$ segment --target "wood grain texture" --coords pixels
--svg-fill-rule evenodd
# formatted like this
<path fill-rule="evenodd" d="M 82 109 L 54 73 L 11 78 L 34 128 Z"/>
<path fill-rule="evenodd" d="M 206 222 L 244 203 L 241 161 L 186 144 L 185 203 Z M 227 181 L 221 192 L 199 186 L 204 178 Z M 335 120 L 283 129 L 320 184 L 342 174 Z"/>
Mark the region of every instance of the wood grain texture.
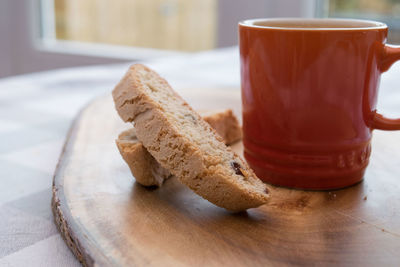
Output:
<path fill-rule="evenodd" d="M 79 260 L 85 265 L 150 266 L 251 266 L 282 265 L 299 265 L 400 266 L 400 132 L 374 132 L 372 157 L 363 182 L 346 189 L 328 192 L 318 192 L 273 188 L 271 202 L 267 205 L 238 214 L 232 214 L 207 202 L 182 185 L 175 179 L 168 180 L 160 189 L 144 188 L 135 182 L 117 150 L 114 141 L 120 131 L 129 127 L 121 122 L 114 109 L 111 97 L 97 99 L 83 111 L 72 128 L 57 169 L 54 180 L 52 205 L 56 222 L 65 240 Z M 183 92 L 183 97 L 197 109 L 232 108 L 240 115 L 240 97 L 238 91 L 192 90 Z M 240 153 L 243 147 L 240 143 L 234 145 L 234 149 Z"/>

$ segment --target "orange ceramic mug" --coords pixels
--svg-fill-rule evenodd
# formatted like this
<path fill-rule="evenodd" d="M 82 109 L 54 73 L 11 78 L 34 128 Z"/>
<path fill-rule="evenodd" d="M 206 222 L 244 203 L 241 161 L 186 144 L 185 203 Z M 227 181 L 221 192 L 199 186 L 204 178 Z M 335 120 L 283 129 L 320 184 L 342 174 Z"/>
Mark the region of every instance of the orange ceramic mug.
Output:
<path fill-rule="evenodd" d="M 387 27 L 384 23 L 362 20 L 338 19 L 257 19 L 239 22 L 243 117 L 244 154 L 247 161 L 261 179 L 271 184 L 304 189 L 333 189 L 345 187 L 361 181 L 371 153 L 371 137 L 373 129 L 388 130 L 400 130 L 400 119 L 387 119 L 376 112 L 377 92 L 381 74 L 400 58 L 400 49 L 386 44 Z"/>

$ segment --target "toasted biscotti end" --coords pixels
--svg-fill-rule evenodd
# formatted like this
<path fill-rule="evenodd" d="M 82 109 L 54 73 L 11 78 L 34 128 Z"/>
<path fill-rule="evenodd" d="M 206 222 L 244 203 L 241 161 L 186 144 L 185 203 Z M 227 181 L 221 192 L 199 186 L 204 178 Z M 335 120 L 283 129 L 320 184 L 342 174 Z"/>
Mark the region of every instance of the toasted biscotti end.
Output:
<path fill-rule="evenodd" d="M 164 181 L 172 176 L 171 173 L 164 168 L 159 165 L 159 164 L 143 146 L 142 143 L 137 140 L 135 131 L 134 127 L 121 133 L 116 141 L 117 146 L 124 160 L 130 168 L 132 174 L 135 178 L 137 182 L 145 186 L 161 186 Z"/>
<path fill-rule="evenodd" d="M 134 128 L 122 132 L 116 141 L 119 150 L 123 158 L 130 168 L 132 174 L 138 183 L 144 186 L 161 186 L 165 179 L 167 179 L 172 176 L 169 171 L 160 166 L 156 160 L 149 154 L 140 141 L 138 141 Z M 238 121 L 230 109 L 219 111 L 200 111 L 200 113 L 205 120 L 215 129 L 220 136 L 228 138 L 228 141 L 224 139 L 227 144 L 232 143 L 241 138 L 241 130 Z"/>
<path fill-rule="evenodd" d="M 161 166 L 167 169 L 200 196 L 221 207 L 234 211 L 239 211 L 260 206 L 268 201 L 270 196 L 267 186 L 260 180 L 256 176 L 247 164 L 229 148 L 210 126 L 173 90 L 167 82 L 156 73 L 143 65 L 137 64 L 132 66 L 113 91 L 113 96 L 116 108 L 121 117 L 124 121 L 135 122 L 136 134 L 151 155 L 159 162 Z"/>
<path fill-rule="evenodd" d="M 242 130 L 236 117 L 233 113 L 231 109 L 226 109 L 218 112 L 212 111 L 201 111 L 199 112 L 202 116 L 205 121 L 209 123 L 212 128 L 222 137 L 226 144 L 232 144 L 242 139 Z"/>

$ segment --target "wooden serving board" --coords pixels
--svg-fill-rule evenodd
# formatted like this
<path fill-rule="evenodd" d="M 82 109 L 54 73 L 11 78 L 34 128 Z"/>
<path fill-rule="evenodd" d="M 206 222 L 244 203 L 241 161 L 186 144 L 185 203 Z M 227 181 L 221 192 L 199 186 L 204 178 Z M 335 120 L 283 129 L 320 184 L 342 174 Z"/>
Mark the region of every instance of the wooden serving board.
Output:
<path fill-rule="evenodd" d="M 114 142 L 119 132 L 127 128 L 121 121 L 114 110 L 111 97 L 105 97 L 93 102 L 82 112 L 72 128 L 57 169 L 54 180 L 52 205 L 56 222 L 66 242 L 80 261 L 85 265 L 148 266 L 242 266 L 299 265 L 400 266 L 400 132 L 374 132 L 372 159 L 363 182 L 347 189 L 328 192 L 316 192 L 273 188 L 271 202 L 267 205 L 238 214 L 233 214 L 215 206 L 198 196 L 174 179 L 169 180 L 159 189 L 148 189 L 136 183 L 129 170 L 119 154 Z M 196 108 L 232 108 L 238 113 L 240 106 L 239 93 L 193 90 L 182 95 Z M 241 144 L 235 144 L 234 149 L 241 152 Z"/>

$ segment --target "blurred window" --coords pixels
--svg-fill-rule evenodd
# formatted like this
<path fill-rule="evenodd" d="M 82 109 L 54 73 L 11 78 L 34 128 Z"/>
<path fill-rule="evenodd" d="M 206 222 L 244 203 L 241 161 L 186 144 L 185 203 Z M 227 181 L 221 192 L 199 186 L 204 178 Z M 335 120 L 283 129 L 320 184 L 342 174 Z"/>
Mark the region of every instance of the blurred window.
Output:
<path fill-rule="evenodd" d="M 198 51 L 230 46 L 238 45 L 237 23 L 243 19 L 269 17 L 312 17 L 318 2 L 323 0 L 157 0 L 28 0 L 24 1 L 10 0 L 0 0 L 0 17 L 1 21 L 0 36 L 7 36 L 0 44 L 0 77 L 50 69 L 85 65 L 123 62 L 135 60 L 147 60 L 161 57 L 182 55 L 192 51 Z"/>
<path fill-rule="evenodd" d="M 46 36 L 62 40 L 130 46 L 183 51 L 197 51 L 215 48 L 216 44 L 217 18 L 217 0 L 89 0 L 52 0 L 51 9 L 46 12 L 54 12 L 53 19 L 56 27 L 42 26 L 42 28 L 54 32 L 46 33 Z M 47 19 L 42 19 L 42 23 L 51 23 Z"/>
<path fill-rule="evenodd" d="M 369 19 L 383 22 L 387 24 L 389 28 L 388 41 L 389 43 L 400 44 L 400 0 L 330 0 L 328 1 L 321 1 L 318 16 L 327 17 L 346 18 Z"/>

